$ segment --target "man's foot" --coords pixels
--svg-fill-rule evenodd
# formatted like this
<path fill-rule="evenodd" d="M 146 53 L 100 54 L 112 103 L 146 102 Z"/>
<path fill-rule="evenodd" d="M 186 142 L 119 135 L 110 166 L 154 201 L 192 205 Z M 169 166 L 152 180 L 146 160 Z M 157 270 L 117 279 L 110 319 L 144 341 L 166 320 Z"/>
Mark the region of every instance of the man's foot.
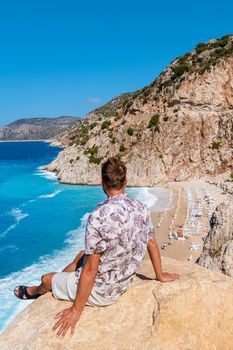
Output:
<path fill-rule="evenodd" d="M 43 294 L 32 294 L 32 295 L 28 293 L 28 288 L 30 288 L 31 287 L 23 286 L 18 286 L 14 289 L 14 293 L 16 297 L 23 300 L 36 299 L 42 295 Z"/>

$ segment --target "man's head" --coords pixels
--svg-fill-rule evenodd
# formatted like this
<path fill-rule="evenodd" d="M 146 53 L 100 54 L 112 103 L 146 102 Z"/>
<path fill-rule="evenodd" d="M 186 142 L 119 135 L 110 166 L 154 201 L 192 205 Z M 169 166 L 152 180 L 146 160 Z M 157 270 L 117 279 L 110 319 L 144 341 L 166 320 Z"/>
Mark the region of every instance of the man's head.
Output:
<path fill-rule="evenodd" d="M 102 165 L 102 184 L 105 191 L 105 192 L 110 190 L 117 191 L 123 189 L 126 184 L 126 171 L 127 171 L 126 167 L 122 161 L 118 159 L 114 158 L 109 158 L 109 159 L 105 161 Z"/>

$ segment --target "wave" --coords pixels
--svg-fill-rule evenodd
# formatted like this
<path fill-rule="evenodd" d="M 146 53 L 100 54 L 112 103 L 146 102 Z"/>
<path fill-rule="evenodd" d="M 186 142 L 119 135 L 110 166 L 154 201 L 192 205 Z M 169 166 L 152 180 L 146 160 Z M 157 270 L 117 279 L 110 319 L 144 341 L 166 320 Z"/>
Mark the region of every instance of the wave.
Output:
<path fill-rule="evenodd" d="M 40 195 L 36 198 L 30 200 L 26 202 L 21 204 L 20 207 L 16 208 L 10 209 L 12 210 L 3 215 L 9 215 L 14 217 L 15 221 L 15 222 L 8 227 L 4 232 L 0 233 L 0 238 L 4 238 L 10 231 L 15 229 L 21 220 L 30 215 L 28 214 L 23 212 L 20 208 L 21 207 L 24 207 L 31 203 L 35 202 L 41 199 L 53 198 L 54 197 L 58 195 L 63 190 L 58 190 L 58 189 L 53 192 L 49 194 L 44 194 Z"/>
<path fill-rule="evenodd" d="M 57 177 L 55 173 L 50 171 L 45 170 L 44 167 L 45 166 L 39 166 L 37 169 L 37 170 L 34 174 L 45 178 L 49 180 L 57 180 Z"/>
<path fill-rule="evenodd" d="M 0 234 L 0 238 L 4 238 L 8 233 L 10 231 L 16 228 L 20 221 L 30 215 L 26 213 L 23 213 L 21 209 L 17 208 L 13 208 L 10 212 L 7 213 L 7 215 L 13 216 L 15 220 L 15 223 L 9 226 L 5 231 Z"/>
<path fill-rule="evenodd" d="M 82 217 L 80 226 L 76 229 L 68 232 L 67 237 L 65 241 L 66 245 L 64 249 L 54 251 L 52 254 L 43 256 L 39 258 L 38 262 L 20 271 L 12 273 L 4 278 L 0 279 L 0 298 L 1 302 L 0 323 L 0 330 L 3 330 L 13 317 L 33 301 L 21 301 L 14 296 L 13 289 L 18 285 L 37 285 L 40 281 L 41 275 L 53 271 L 61 271 L 78 253 L 78 252 L 84 248 L 84 241 L 85 229 L 89 213 L 87 213 Z"/>
<path fill-rule="evenodd" d="M 145 187 L 141 187 L 139 188 L 128 188 L 127 191 L 129 194 L 133 195 L 134 198 L 144 203 L 149 207 L 147 208 L 152 208 L 158 198 L 157 197 L 152 191 L 152 189 Z"/>
<path fill-rule="evenodd" d="M 17 246 L 13 245 L 6 245 L 2 247 L 0 247 L 0 252 L 4 251 L 5 250 L 11 250 L 9 251 L 13 252 L 19 249 Z"/>
<path fill-rule="evenodd" d="M 52 198 L 59 194 L 59 193 L 63 191 L 59 190 L 56 190 L 52 193 L 48 194 L 41 195 L 37 198 L 43 199 L 44 198 Z"/>

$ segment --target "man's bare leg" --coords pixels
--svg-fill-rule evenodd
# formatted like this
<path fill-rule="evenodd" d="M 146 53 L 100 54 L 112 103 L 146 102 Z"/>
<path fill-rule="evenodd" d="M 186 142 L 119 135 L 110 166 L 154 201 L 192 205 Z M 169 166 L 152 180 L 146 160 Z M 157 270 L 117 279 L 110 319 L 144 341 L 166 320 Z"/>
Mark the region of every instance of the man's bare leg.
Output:
<path fill-rule="evenodd" d="M 27 291 L 29 295 L 44 294 L 52 290 L 52 279 L 56 272 L 51 272 L 49 273 L 41 276 L 41 284 L 37 286 L 27 287 Z M 82 265 L 82 261 L 84 256 L 84 251 L 80 251 L 79 253 L 72 262 L 63 269 L 62 272 L 71 272 L 75 271 Z M 18 291 L 19 287 L 16 287 L 14 290 L 15 294 L 18 295 Z"/>

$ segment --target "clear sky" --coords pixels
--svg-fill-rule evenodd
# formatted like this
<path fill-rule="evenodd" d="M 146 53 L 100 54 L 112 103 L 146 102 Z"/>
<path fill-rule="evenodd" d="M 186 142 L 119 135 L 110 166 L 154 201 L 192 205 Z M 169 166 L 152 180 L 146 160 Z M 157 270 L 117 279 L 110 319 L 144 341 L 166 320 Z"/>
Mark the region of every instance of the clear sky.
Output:
<path fill-rule="evenodd" d="M 233 0 L 197 0 L 193 1 L 173 0 L 166 1 L 146 0 L 91 0 L 42 0 L 38 1 L 28 0 L 1 0 L 0 5 L 0 127 L 21 117 L 53 117 L 63 115 L 83 116 L 88 112 L 123 92 L 133 91 L 149 83 L 176 57 L 190 50 L 198 43 L 233 32 Z"/>

